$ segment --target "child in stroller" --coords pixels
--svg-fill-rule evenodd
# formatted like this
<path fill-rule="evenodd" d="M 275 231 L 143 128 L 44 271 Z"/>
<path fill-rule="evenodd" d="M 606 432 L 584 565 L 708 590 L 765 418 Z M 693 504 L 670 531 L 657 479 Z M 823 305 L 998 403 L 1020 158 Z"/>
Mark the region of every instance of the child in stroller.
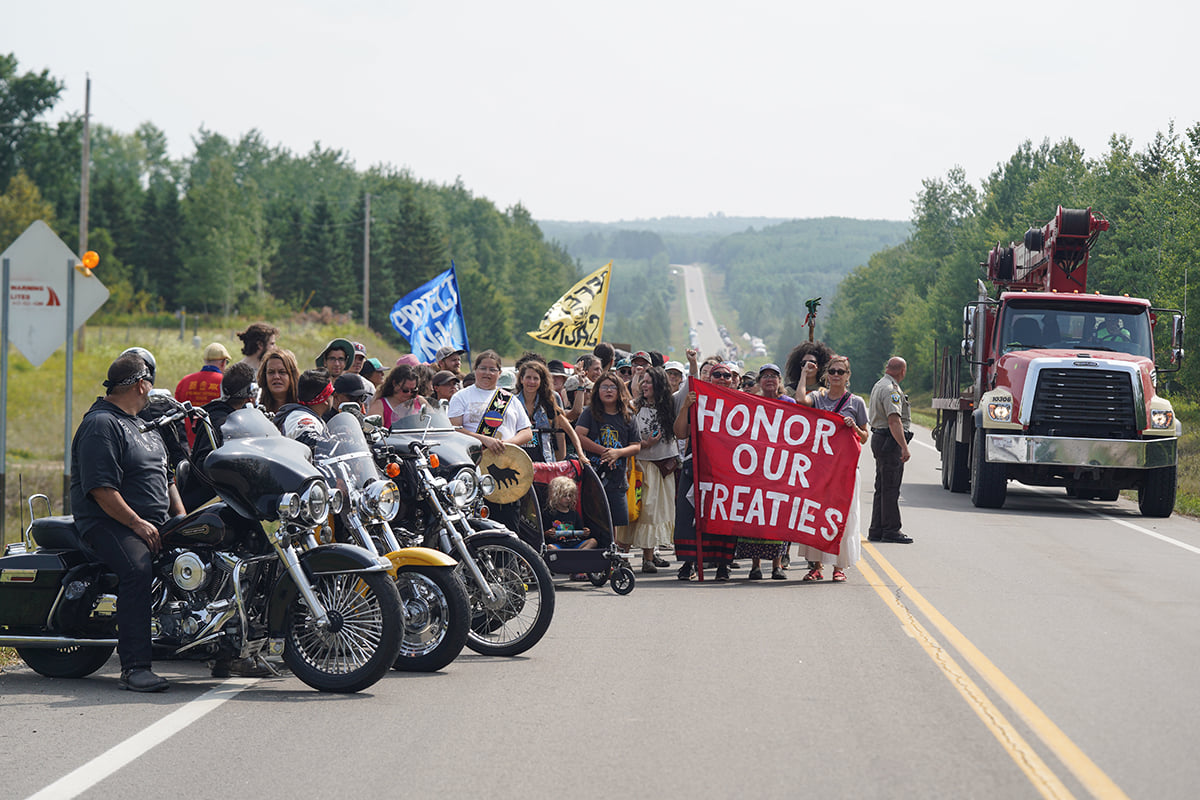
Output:
<path fill-rule="evenodd" d="M 590 529 L 584 526 L 578 510 L 578 489 L 574 480 L 566 476 L 558 476 L 551 480 L 548 486 L 547 500 L 543 522 L 549 525 L 544 533 L 547 548 L 552 549 L 570 548 L 579 549 L 595 549 L 598 545 L 597 539 L 591 536 Z"/>

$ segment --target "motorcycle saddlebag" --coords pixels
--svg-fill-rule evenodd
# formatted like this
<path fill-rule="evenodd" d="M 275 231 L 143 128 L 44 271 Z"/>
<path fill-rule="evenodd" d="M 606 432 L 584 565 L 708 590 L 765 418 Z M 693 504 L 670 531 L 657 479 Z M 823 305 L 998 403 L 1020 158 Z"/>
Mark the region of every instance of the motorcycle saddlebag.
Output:
<path fill-rule="evenodd" d="M 85 562 L 85 556 L 77 551 L 57 551 L 39 550 L 34 552 L 15 554 L 0 558 L 0 627 L 15 628 L 42 628 L 46 626 L 49 613 L 62 589 L 63 578 L 70 569 Z"/>

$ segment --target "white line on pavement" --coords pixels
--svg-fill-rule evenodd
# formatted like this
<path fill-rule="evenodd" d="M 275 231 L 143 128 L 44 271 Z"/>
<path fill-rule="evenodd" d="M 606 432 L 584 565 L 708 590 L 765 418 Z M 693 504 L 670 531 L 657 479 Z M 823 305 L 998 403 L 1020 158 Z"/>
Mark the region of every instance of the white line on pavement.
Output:
<path fill-rule="evenodd" d="M 28 800 L 63 800 L 76 797 L 140 756 L 185 728 L 256 682 L 255 678 L 232 678 L 200 696 L 29 797 Z"/>

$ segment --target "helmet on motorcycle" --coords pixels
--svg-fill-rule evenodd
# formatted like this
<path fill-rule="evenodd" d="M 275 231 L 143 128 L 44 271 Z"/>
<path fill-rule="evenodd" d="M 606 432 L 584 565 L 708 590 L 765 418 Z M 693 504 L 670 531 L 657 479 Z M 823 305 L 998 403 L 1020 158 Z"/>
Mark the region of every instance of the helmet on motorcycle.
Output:
<path fill-rule="evenodd" d="M 139 356 L 145 363 L 150 372 L 149 380 L 154 384 L 156 375 L 156 362 L 154 357 L 147 349 L 140 347 L 132 347 L 127 349 L 120 354 L 122 356 L 129 354 L 133 354 Z"/>

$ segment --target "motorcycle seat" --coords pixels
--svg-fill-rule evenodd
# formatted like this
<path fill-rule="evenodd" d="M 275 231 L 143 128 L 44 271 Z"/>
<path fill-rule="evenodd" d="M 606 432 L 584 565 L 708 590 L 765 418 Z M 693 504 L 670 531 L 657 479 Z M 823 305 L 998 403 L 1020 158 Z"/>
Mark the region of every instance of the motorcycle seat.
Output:
<path fill-rule="evenodd" d="M 75 525 L 73 516 L 51 516 L 34 520 L 31 525 L 31 533 L 32 537 L 39 547 L 50 549 L 78 550 L 84 552 L 91 560 L 95 560 L 95 554 L 80 535 Z"/>

